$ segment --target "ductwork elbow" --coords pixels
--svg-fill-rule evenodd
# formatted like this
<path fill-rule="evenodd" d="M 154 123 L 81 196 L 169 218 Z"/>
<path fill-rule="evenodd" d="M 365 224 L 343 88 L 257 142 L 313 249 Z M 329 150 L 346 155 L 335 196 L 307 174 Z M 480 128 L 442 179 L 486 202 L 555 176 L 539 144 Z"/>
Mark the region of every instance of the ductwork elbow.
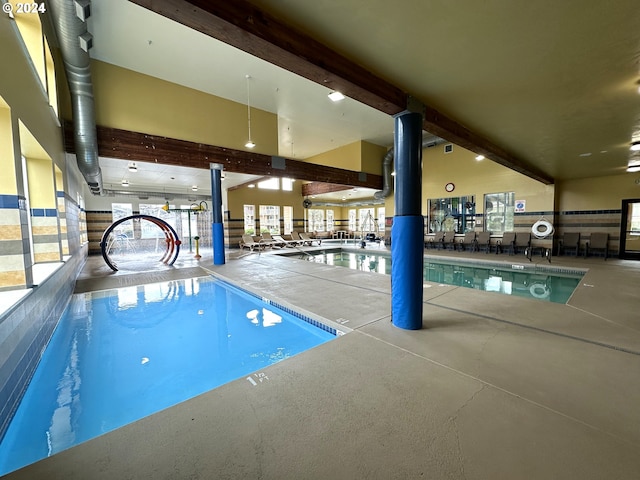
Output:
<path fill-rule="evenodd" d="M 387 151 L 387 152 L 383 158 L 382 164 L 383 174 L 383 189 L 374 193 L 374 198 L 381 200 L 385 199 L 391 194 L 393 183 L 392 178 L 393 168 L 392 166 L 394 158 L 394 146 Z M 445 140 L 439 137 L 432 135 L 430 135 L 422 138 L 422 149 L 432 147 L 445 142 Z"/>
<path fill-rule="evenodd" d="M 102 173 L 99 164 L 93 92 L 90 68 L 90 57 L 88 51 L 91 47 L 91 36 L 88 32 L 85 21 L 90 14 L 89 4 L 85 1 L 80 12 L 83 19 L 79 18 L 75 0 L 49 0 L 49 7 L 60 46 L 71 97 L 74 128 L 74 141 L 78 166 L 92 193 L 96 195 L 103 195 Z"/>

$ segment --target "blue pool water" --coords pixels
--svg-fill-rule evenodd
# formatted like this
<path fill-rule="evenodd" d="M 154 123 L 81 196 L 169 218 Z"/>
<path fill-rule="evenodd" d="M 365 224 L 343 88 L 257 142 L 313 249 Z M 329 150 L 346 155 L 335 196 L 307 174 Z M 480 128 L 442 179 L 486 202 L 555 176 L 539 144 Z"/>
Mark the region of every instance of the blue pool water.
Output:
<path fill-rule="evenodd" d="M 564 273 L 548 269 L 542 270 L 530 270 L 521 265 L 484 265 L 476 263 L 450 262 L 425 260 L 423 276 L 425 281 L 457 286 L 557 303 L 566 303 L 584 275 L 577 271 Z M 391 274 L 391 256 L 371 253 L 357 253 L 345 251 L 326 251 L 300 257 L 310 261 L 364 271 L 386 274 Z"/>
<path fill-rule="evenodd" d="M 254 386 L 269 379 L 260 369 L 335 338 L 329 327 L 325 330 L 223 282 L 208 277 L 125 288 L 104 292 L 74 295 L 58 325 L 0 447 L 0 475 L 4 474 L 236 379 L 246 377 L 249 384 Z"/>

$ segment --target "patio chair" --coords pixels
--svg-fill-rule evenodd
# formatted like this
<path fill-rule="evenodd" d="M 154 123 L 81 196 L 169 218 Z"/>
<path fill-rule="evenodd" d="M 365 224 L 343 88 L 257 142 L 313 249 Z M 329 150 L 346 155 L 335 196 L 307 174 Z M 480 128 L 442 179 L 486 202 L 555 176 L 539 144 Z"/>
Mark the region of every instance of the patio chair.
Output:
<path fill-rule="evenodd" d="M 239 242 L 239 244 L 241 249 L 248 248 L 252 251 L 256 248 L 259 250 L 263 249 L 266 246 L 260 242 L 256 242 L 251 235 L 245 234 Z"/>
<path fill-rule="evenodd" d="M 559 240 L 558 245 L 558 255 L 561 255 L 567 251 L 574 250 L 577 257 L 579 253 L 580 232 L 565 232 Z"/>
<path fill-rule="evenodd" d="M 594 251 L 603 251 L 604 255 L 605 262 L 608 256 L 608 233 L 592 233 L 589 240 L 586 244 L 585 253 L 585 258 Z"/>
<path fill-rule="evenodd" d="M 471 246 L 471 251 L 475 251 L 476 247 L 476 233 L 474 230 L 473 232 L 469 232 L 465 233 L 464 237 L 459 243 L 459 248 L 461 251 L 465 251 L 467 246 Z"/>
<path fill-rule="evenodd" d="M 490 237 L 491 233 L 487 231 L 479 232 L 476 238 L 475 243 L 475 247 L 476 251 L 483 251 L 486 253 L 490 253 L 491 249 Z"/>
<path fill-rule="evenodd" d="M 442 239 L 442 245 L 443 249 L 448 250 L 455 250 L 455 231 L 446 231 Z"/>
<path fill-rule="evenodd" d="M 501 240 L 499 240 L 496 249 L 496 253 L 503 253 L 507 251 L 509 255 L 513 255 L 515 250 L 515 246 L 516 232 L 504 232 Z"/>
<path fill-rule="evenodd" d="M 439 248 L 442 243 L 445 232 L 436 232 L 434 236 L 432 237 L 425 237 L 425 247 L 428 248 Z"/>
<path fill-rule="evenodd" d="M 513 254 L 521 253 L 525 253 L 525 254 L 529 253 L 529 249 L 531 248 L 531 233 L 525 233 L 521 232 L 516 234 L 516 237 L 513 246 Z"/>

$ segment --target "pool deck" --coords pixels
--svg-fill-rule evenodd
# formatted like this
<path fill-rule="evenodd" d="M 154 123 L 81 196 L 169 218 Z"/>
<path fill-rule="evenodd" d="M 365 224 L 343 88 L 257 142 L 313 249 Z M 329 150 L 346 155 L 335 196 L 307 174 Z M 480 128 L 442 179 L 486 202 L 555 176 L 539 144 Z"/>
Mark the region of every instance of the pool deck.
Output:
<path fill-rule="evenodd" d="M 75 291 L 103 289 L 213 273 L 269 298 L 344 326 L 350 333 L 265 369 L 262 383 L 241 379 L 7 475 L 7 479 L 427 479 L 639 479 L 640 467 L 640 262 L 595 258 L 553 257 L 551 265 L 589 269 L 567 306 L 427 282 L 424 286 L 423 330 L 400 330 L 390 322 L 390 276 L 359 272 L 266 253 L 252 254 L 231 250 L 225 265 L 213 267 L 210 256 L 197 261 L 180 258 L 175 267 L 142 272 L 109 272 L 98 258 L 89 258 Z M 525 256 L 491 255 L 427 250 L 428 255 L 529 264 Z"/>

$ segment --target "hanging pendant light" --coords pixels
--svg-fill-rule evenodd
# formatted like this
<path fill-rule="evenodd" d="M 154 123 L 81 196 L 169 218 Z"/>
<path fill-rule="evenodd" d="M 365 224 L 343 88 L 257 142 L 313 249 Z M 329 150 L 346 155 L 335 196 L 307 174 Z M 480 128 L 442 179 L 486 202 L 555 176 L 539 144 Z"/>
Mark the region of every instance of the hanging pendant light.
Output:
<path fill-rule="evenodd" d="M 255 147 L 255 143 L 251 140 L 251 118 L 250 95 L 250 90 L 249 85 L 250 75 L 246 75 L 247 89 L 247 101 L 248 123 L 248 140 L 244 147 L 251 149 Z"/>

